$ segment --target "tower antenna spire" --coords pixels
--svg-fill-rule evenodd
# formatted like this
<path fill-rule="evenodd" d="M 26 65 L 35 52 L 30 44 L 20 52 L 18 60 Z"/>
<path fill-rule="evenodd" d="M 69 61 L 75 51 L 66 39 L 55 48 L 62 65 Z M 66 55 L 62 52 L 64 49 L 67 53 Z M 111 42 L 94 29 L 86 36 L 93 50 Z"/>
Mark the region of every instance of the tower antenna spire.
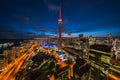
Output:
<path fill-rule="evenodd" d="M 62 12 L 61 7 L 60 5 L 59 12 L 59 19 L 62 19 Z"/>

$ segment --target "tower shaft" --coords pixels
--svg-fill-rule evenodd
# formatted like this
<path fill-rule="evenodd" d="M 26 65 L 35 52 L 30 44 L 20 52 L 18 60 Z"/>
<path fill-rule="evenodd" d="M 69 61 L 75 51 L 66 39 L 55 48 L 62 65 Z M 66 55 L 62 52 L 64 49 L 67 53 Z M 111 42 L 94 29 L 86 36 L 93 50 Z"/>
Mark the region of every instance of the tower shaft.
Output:
<path fill-rule="evenodd" d="M 59 10 L 58 22 L 58 26 L 59 36 L 59 40 L 58 38 L 59 42 L 58 40 L 59 44 L 59 48 L 62 48 L 62 15 L 61 6 Z"/>

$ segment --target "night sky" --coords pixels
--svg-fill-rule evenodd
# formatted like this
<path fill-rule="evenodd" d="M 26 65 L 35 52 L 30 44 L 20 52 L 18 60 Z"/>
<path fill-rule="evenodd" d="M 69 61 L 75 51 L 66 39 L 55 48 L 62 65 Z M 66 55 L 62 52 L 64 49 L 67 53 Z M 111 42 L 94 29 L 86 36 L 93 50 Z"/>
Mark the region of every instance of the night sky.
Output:
<path fill-rule="evenodd" d="M 63 33 L 63 36 L 76 36 L 79 34 L 83 34 L 86 36 L 90 35 L 97 36 L 106 36 L 106 34 L 111 33 L 115 36 L 120 36 L 120 0 L 0 0 L 0 37 L 1 39 L 6 38 L 26 38 L 36 36 L 47 36 L 52 35 L 57 36 L 58 34 L 58 26 L 57 22 L 58 18 L 58 11 L 60 6 L 62 6 L 62 14 L 63 24 L 62 26 L 66 32 Z M 68 33 L 71 33 L 71 35 L 68 35 Z"/>

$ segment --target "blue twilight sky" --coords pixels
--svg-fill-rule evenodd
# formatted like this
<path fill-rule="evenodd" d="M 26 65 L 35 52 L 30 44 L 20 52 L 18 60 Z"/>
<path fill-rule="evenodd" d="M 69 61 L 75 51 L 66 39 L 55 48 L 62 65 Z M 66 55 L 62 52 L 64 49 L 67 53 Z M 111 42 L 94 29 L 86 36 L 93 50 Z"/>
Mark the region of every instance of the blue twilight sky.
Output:
<path fill-rule="evenodd" d="M 86 36 L 90 35 L 97 36 L 106 36 L 106 34 L 111 33 L 115 36 L 120 36 L 120 0 L 0 0 L 0 38 L 26 38 L 36 36 L 47 36 L 52 35 L 57 36 L 58 34 L 58 26 L 57 22 L 58 18 L 58 11 L 61 4 L 62 8 L 62 15 L 63 23 L 62 27 L 64 28 L 66 32 L 62 34 L 64 35 L 62 36 L 70 36 L 66 33 L 71 33 L 71 36 L 76 36 L 80 34 L 85 34 Z"/>

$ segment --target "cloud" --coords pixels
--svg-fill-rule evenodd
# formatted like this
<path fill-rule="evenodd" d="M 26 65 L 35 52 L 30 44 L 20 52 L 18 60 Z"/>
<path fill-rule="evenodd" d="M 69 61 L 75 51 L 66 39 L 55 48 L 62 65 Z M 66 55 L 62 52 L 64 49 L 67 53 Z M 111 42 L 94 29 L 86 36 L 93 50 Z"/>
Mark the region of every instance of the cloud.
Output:
<path fill-rule="evenodd" d="M 45 26 L 33 26 L 34 29 L 38 31 L 46 31 L 47 30 Z"/>
<path fill-rule="evenodd" d="M 18 15 L 14 15 L 14 17 L 24 20 L 29 20 L 29 17 L 25 16 Z"/>
<path fill-rule="evenodd" d="M 49 11 L 58 11 L 59 9 L 59 5 L 58 5 L 52 2 L 54 1 L 51 0 L 43 0 L 44 4 L 47 6 Z"/>
<path fill-rule="evenodd" d="M 16 33 L 16 31 L 10 26 L 0 25 L 0 33 Z"/>
<path fill-rule="evenodd" d="M 53 32 L 58 30 L 58 28 L 57 27 L 53 27 L 41 26 L 34 26 L 33 28 L 38 31 L 42 31 L 46 32 L 44 31 L 49 32 L 53 31 Z"/>
<path fill-rule="evenodd" d="M 28 35 L 34 35 L 36 33 L 31 32 L 27 32 Z"/>
<path fill-rule="evenodd" d="M 49 4 L 48 6 L 48 10 L 51 11 L 58 11 L 59 10 L 59 6 L 53 4 Z"/>
<path fill-rule="evenodd" d="M 68 23 L 68 19 L 67 18 L 63 20 L 63 24 L 67 24 Z"/>
<path fill-rule="evenodd" d="M 14 15 L 14 18 L 17 18 L 19 20 L 17 21 L 25 25 L 30 25 L 31 24 L 30 19 L 29 17 L 21 15 Z"/>
<path fill-rule="evenodd" d="M 117 20 L 112 20 L 106 21 L 99 23 L 103 26 L 110 27 L 112 26 L 117 27 L 119 27 L 120 23 L 120 19 L 115 19 Z"/>

